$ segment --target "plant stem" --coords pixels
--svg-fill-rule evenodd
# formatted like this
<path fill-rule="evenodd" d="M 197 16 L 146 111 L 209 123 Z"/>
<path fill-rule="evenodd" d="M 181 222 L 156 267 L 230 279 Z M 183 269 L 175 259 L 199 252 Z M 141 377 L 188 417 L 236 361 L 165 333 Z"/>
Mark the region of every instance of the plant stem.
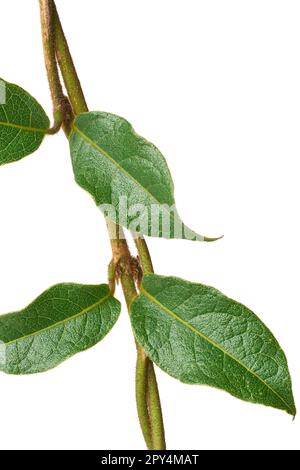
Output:
<path fill-rule="evenodd" d="M 152 361 L 148 358 L 142 347 L 136 342 L 137 353 L 136 372 L 136 399 L 138 415 L 141 427 L 147 447 L 151 450 L 163 450 L 166 448 L 162 413 L 160 400 L 155 373 Z M 131 304 L 137 296 L 137 292 L 132 269 L 132 258 L 122 228 L 118 226 L 108 218 L 106 221 L 113 254 L 113 264 L 120 273 L 120 279 L 128 309 L 129 313 Z M 138 239 L 142 241 L 137 246 L 141 246 L 144 252 L 143 259 L 146 265 L 151 267 L 153 273 L 153 269 L 148 248 L 144 239 Z"/>
<path fill-rule="evenodd" d="M 156 376 L 153 363 L 147 357 L 148 361 L 148 394 L 147 398 L 149 415 L 152 429 L 156 431 L 152 433 L 152 440 L 153 450 L 159 450 L 157 449 L 165 450 L 166 448 L 165 436 L 163 418 L 160 399 Z"/>
<path fill-rule="evenodd" d="M 136 376 L 136 399 L 137 409 L 139 420 L 143 434 L 146 445 L 149 450 L 157 449 L 164 449 L 161 447 L 155 448 L 153 440 L 148 403 L 149 396 L 148 392 L 149 376 L 149 359 L 141 348 L 137 346 Z"/>
<path fill-rule="evenodd" d="M 124 295 L 129 312 L 131 304 L 136 297 L 137 293 L 136 287 L 134 279 L 134 275 L 132 271 L 132 257 L 130 253 L 128 245 L 126 241 L 124 233 L 121 227 L 117 225 L 109 219 L 106 219 L 107 227 L 111 245 L 113 258 L 113 263 L 117 270 L 119 271 L 121 284 L 123 289 Z"/>
<path fill-rule="evenodd" d="M 141 235 L 137 236 L 135 233 L 134 238 L 135 244 L 137 248 L 139 256 L 139 258 L 143 272 L 143 274 L 147 274 L 155 272 L 154 271 L 154 270 L 149 250 L 147 244 L 145 240 Z"/>
<path fill-rule="evenodd" d="M 137 292 L 131 267 L 131 262 L 132 258 L 122 228 L 118 226 L 110 220 L 106 219 L 107 226 L 113 254 L 113 264 L 120 273 L 120 279 L 129 313 L 131 304 L 137 296 Z M 148 449 L 154 449 L 153 444 L 153 438 L 152 433 L 155 428 L 151 426 L 150 415 L 148 405 L 149 391 L 148 383 L 149 381 L 148 374 L 150 361 L 140 345 L 136 342 L 137 353 L 136 374 L 136 399 L 138 415 L 144 438 Z"/>
<path fill-rule="evenodd" d="M 57 60 L 59 65 L 74 113 L 77 114 L 84 112 L 88 112 L 88 108 L 81 85 L 73 60 L 57 11 L 55 2 L 51 0 L 53 6 L 54 18 L 55 44 Z"/>
<path fill-rule="evenodd" d="M 152 361 L 148 358 L 141 346 L 136 341 L 137 352 L 136 375 L 136 398 L 138 415 L 141 427 L 147 447 L 153 450 L 164 450 L 166 447 L 163 420 L 160 400 L 155 373 Z M 114 265 L 121 267 L 120 278 L 129 313 L 131 304 L 137 296 L 137 292 L 131 267 L 131 262 L 132 258 L 122 229 L 107 218 L 107 225 L 112 247 Z M 148 254 L 148 262 L 151 262 L 150 255 L 146 244 L 144 240 Z"/>
<path fill-rule="evenodd" d="M 159 394 L 156 377 L 152 361 L 148 366 L 148 409 L 151 422 L 156 424 L 154 424 L 157 431 L 153 437 L 153 449 L 165 449 L 166 447 L 161 407 Z M 152 260 L 147 244 L 143 236 L 134 234 L 134 239 L 138 252 L 143 274 L 149 274 L 154 272 Z"/>
<path fill-rule="evenodd" d="M 52 2 L 48 0 L 39 0 L 40 8 L 41 24 L 43 44 L 45 63 L 52 100 L 53 108 L 54 124 L 52 128 L 47 131 L 48 134 L 55 134 L 60 128 L 64 118 L 63 114 L 64 114 L 63 108 L 65 100 L 61 84 L 56 60 L 55 43 L 54 21 L 53 21 L 55 12 L 54 11 Z"/>
<path fill-rule="evenodd" d="M 136 388 L 137 406 L 140 423 L 147 447 L 154 450 L 165 450 L 165 443 L 163 421 L 159 395 L 153 365 L 140 345 L 136 343 L 137 351 Z M 53 28 L 55 36 L 51 38 L 52 42 L 49 46 L 49 38 L 43 28 L 43 38 L 45 34 L 48 40 L 43 42 L 46 56 L 53 60 L 53 46 L 55 51 L 55 57 L 58 61 L 71 104 L 75 115 L 88 111 L 86 101 L 63 30 L 56 8 L 54 0 L 40 0 L 41 4 L 41 15 L 45 14 L 42 6 L 48 9 L 48 21 L 52 22 L 51 28 L 42 20 L 42 27 L 49 31 Z M 132 270 L 132 258 L 122 229 L 111 221 L 107 220 L 108 231 L 110 236 L 113 257 L 114 269 L 119 270 L 121 283 L 128 309 L 130 312 L 130 305 L 137 295 L 134 274 Z M 60 85 L 59 76 L 52 75 L 55 71 L 52 63 L 52 68 L 47 71 L 54 105 L 61 94 L 61 85 L 52 86 L 53 78 L 58 79 Z M 70 130 L 65 128 L 67 136 Z M 49 16 L 49 11 L 53 14 Z"/>

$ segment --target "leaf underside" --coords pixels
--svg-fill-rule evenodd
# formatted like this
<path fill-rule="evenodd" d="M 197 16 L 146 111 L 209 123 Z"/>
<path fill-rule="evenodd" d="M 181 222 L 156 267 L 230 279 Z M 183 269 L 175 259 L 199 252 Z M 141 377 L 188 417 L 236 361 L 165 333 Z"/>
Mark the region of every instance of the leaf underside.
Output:
<path fill-rule="evenodd" d="M 0 80 L 0 165 L 17 161 L 34 152 L 38 149 L 42 142 L 46 131 L 50 126 L 49 120 L 44 110 L 34 98 L 19 86 Z"/>
<path fill-rule="evenodd" d="M 120 303 L 111 294 L 108 285 L 57 284 L 46 291 L 24 310 L 0 316 L 0 370 L 12 374 L 26 374 L 42 372 L 54 367 L 76 353 L 87 349 L 99 342 L 110 330 L 116 322 L 120 312 Z"/>
<path fill-rule="evenodd" d="M 76 118 L 70 138 L 70 147 L 73 166 L 76 182 L 93 196 L 97 205 L 115 222 L 135 232 L 150 236 L 210 241 L 214 240 L 195 233 L 181 222 L 175 206 L 173 181 L 164 157 L 154 145 L 135 133 L 130 123 L 121 117 L 112 114 L 101 112 L 91 112 L 81 114 Z"/>
<path fill-rule="evenodd" d="M 258 403 L 284 410 L 294 416 L 296 412 L 286 357 L 273 335 L 254 313 L 244 306 L 230 299 L 215 289 L 204 285 L 191 283 L 177 278 L 152 275 L 144 276 L 140 295 L 133 303 L 131 309 L 131 319 L 136 338 L 151 359 L 164 371 L 183 382 L 193 384 L 204 384 L 225 390 L 234 396 L 247 401 Z"/>

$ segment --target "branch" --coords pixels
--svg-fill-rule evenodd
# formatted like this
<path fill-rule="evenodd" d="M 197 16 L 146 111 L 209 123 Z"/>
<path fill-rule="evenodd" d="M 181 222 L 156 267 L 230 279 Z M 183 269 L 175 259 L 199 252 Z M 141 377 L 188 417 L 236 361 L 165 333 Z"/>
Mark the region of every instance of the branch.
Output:
<path fill-rule="evenodd" d="M 54 10 L 52 1 L 46 0 L 39 0 L 40 7 L 41 25 L 45 63 L 52 100 L 54 121 L 53 127 L 46 132 L 49 134 L 54 134 L 59 131 L 64 119 L 66 107 L 66 98 L 65 98 L 60 80 L 56 59 L 55 50 L 55 44 L 54 40 L 55 36 L 54 27 Z"/>

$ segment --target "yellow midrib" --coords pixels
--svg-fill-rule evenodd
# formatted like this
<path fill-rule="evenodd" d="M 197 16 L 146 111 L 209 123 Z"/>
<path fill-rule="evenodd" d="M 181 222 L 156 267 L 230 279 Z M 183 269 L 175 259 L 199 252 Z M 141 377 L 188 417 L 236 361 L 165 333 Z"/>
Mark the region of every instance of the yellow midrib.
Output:
<path fill-rule="evenodd" d="M 34 128 L 29 126 L 25 126 L 18 124 L 6 122 L 1 122 L 0 120 L 0 126 L 3 126 L 13 128 L 30 132 L 35 132 L 44 134 L 46 133 L 48 129 L 38 128 Z"/>
<path fill-rule="evenodd" d="M 108 152 L 107 152 L 94 141 L 90 138 L 75 125 L 73 124 L 72 128 L 74 132 L 78 133 L 80 137 L 84 140 L 95 149 L 101 153 L 114 165 L 123 173 L 152 198 L 157 204 L 161 205 L 165 204 L 159 201 L 148 189 L 141 185 L 141 183 L 137 180 L 120 165 L 116 160 L 112 158 Z M 174 215 L 171 211 L 170 213 L 171 215 L 174 220 Z"/>
<path fill-rule="evenodd" d="M 222 347 L 206 336 L 190 324 L 181 318 L 174 312 L 160 302 L 154 297 L 150 294 L 141 286 L 140 291 L 144 296 L 157 305 L 163 310 L 186 327 L 206 341 L 211 345 L 221 351 L 225 355 L 234 361 L 252 375 L 259 381 L 275 395 L 276 395 L 279 399 L 287 408 L 293 414 L 294 411 L 288 403 L 267 383 L 261 378 L 253 371 L 243 364 L 240 360 L 236 358 L 225 350 Z"/>
<path fill-rule="evenodd" d="M 58 322 L 48 326 L 42 329 L 29 334 L 24 336 L 21 336 L 4 344 L 7 346 L 13 344 L 17 341 L 24 340 L 28 338 L 34 337 L 54 328 L 62 324 L 64 324 L 77 318 L 87 313 L 91 310 L 100 305 L 110 298 L 112 298 L 111 293 L 108 293 L 106 296 L 99 301 L 93 304 L 85 309 L 82 310 L 76 314 L 70 317 L 68 317 Z M 22 312 L 19 313 L 22 314 Z"/>

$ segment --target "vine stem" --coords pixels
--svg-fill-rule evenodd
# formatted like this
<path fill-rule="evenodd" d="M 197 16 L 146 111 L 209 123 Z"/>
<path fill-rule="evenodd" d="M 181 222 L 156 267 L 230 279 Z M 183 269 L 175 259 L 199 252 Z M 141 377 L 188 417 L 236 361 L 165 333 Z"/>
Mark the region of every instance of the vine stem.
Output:
<path fill-rule="evenodd" d="M 145 240 L 142 236 L 135 234 L 134 233 L 134 238 L 135 244 L 139 254 L 139 257 L 142 269 L 144 274 L 149 274 L 154 272 L 154 270 L 149 250 L 147 244 Z"/>
<path fill-rule="evenodd" d="M 148 358 L 142 347 L 136 342 L 137 353 L 136 372 L 136 399 L 138 415 L 145 441 L 149 450 L 165 450 L 166 446 L 164 428 L 161 405 L 158 387 L 154 367 L 152 361 Z M 132 258 L 122 229 L 107 218 L 107 226 L 112 247 L 113 257 L 115 255 L 114 264 L 120 266 L 120 279 L 129 313 L 131 304 L 137 296 L 137 292 L 134 280 L 134 274 L 132 270 Z M 145 254 L 139 253 L 139 255 L 143 260 L 142 266 L 147 264 L 153 268 L 148 248 L 144 239 L 141 239 Z"/>
<path fill-rule="evenodd" d="M 69 48 L 56 7 L 55 2 L 51 0 L 49 2 L 53 5 L 54 19 L 55 45 L 57 59 L 63 78 L 74 113 L 77 114 L 84 112 L 88 112 L 88 108 L 79 78 Z"/>
<path fill-rule="evenodd" d="M 42 31 L 46 67 L 53 104 L 55 110 L 63 95 L 57 64 L 59 65 L 71 105 L 74 115 L 89 111 L 80 82 L 68 45 L 56 8 L 54 0 L 40 0 Z M 141 427 L 147 447 L 153 450 L 162 450 L 166 449 L 162 412 L 156 378 L 153 364 L 140 345 L 136 341 L 137 351 L 136 380 L 136 395 L 138 415 Z M 132 258 L 122 229 L 107 218 L 107 226 L 111 244 L 114 268 L 118 270 L 123 291 L 129 312 L 131 304 L 137 295 L 134 273 L 132 267 Z M 145 268 L 152 266 L 150 255 L 145 240 L 137 243 L 140 258 Z M 70 132 L 70 126 L 64 126 L 67 137 Z M 145 262 L 148 255 L 148 263 Z M 139 246 L 142 247 L 141 254 Z"/>
<path fill-rule="evenodd" d="M 148 397 L 148 408 L 152 423 L 155 423 L 155 428 L 157 431 L 154 442 L 154 449 L 159 448 L 165 448 L 164 426 L 160 402 L 159 392 L 155 373 L 153 363 L 150 361 L 148 365 L 148 388 L 149 392 Z M 153 264 L 152 261 L 148 246 L 143 236 L 135 234 L 133 234 L 134 241 L 138 252 L 143 274 L 149 274 L 154 272 Z"/>
<path fill-rule="evenodd" d="M 54 18 L 55 12 L 53 3 L 46 0 L 39 0 L 40 8 L 41 26 L 45 64 L 53 106 L 53 112 L 54 122 L 53 127 L 47 130 L 46 134 L 54 134 L 59 131 L 63 122 L 67 125 L 66 115 L 68 110 L 68 115 L 70 114 L 70 109 L 68 106 L 67 100 L 63 93 L 63 89 L 61 84 L 56 60 L 55 41 Z M 71 116 L 68 116 L 68 122 L 71 120 Z"/>

